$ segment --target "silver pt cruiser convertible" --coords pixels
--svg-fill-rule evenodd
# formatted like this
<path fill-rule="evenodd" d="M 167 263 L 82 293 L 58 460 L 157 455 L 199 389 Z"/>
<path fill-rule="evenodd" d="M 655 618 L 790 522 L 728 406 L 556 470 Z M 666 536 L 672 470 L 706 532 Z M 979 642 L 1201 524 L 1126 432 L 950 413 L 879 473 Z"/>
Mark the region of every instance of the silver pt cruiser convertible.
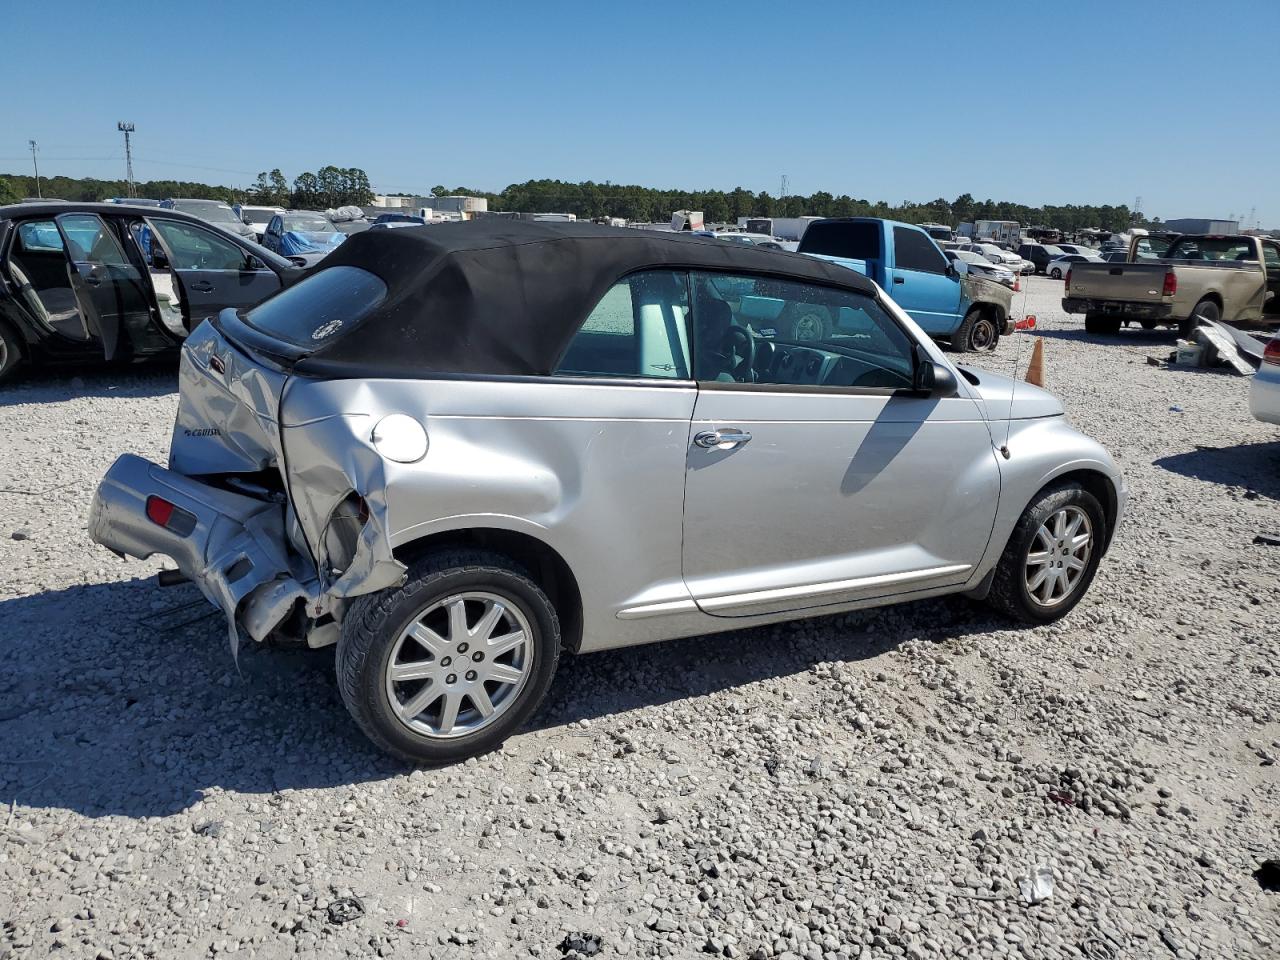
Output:
<path fill-rule="evenodd" d="M 246 312 L 227 311 L 197 327 L 182 351 L 179 408 L 167 469 L 127 454 L 114 463 L 95 495 L 90 524 L 92 538 L 122 555 L 167 555 L 227 617 L 231 641 L 285 639 L 335 648 L 340 692 L 359 725 L 384 750 L 419 763 L 457 760 L 495 747 L 531 714 L 549 687 L 562 651 L 586 652 L 952 593 L 982 598 L 1022 621 L 1052 622 L 1081 601 L 1123 513 L 1127 490 L 1109 454 L 1066 422 L 1060 402 L 1042 389 L 955 366 L 872 281 L 820 259 L 691 237 L 585 225 L 488 221 L 354 235 L 306 278 Z M 786 339 L 796 316 L 823 315 L 822 340 Z"/>

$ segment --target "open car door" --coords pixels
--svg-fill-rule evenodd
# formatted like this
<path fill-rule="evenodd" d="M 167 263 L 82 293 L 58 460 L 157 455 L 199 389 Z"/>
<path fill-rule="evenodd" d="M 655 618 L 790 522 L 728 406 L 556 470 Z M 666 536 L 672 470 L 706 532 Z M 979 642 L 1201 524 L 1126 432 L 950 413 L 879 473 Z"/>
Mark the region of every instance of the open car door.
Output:
<path fill-rule="evenodd" d="M 100 343 L 104 359 L 110 360 L 116 356 L 125 312 L 130 309 L 131 298 L 124 295 L 123 287 L 138 289 L 141 280 L 138 269 L 129 261 L 116 237 L 100 217 L 90 213 L 67 213 L 55 218 L 67 255 L 68 278 L 89 337 Z"/>

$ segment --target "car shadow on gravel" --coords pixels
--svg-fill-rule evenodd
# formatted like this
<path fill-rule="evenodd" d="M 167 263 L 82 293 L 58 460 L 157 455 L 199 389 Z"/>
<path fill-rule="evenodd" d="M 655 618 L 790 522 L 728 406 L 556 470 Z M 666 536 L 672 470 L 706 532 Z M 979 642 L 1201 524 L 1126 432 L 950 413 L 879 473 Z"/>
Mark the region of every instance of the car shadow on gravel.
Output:
<path fill-rule="evenodd" d="M 1219 447 L 1201 446 L 1190 452 L 1163 457 L 1154 461 L 1154 466 L 1194 479 L 1210 483 L 1246 488 L 1245 498 L 1265 497 L 1272 500 L 1280 500 L 1280 442 L 1262 442 Z"/>
<path fill-rule="evenodd" d="M 348 786 L 400 776 L 407 767 L 375 750 L 352 723 L 334 683 L 332 651 L 289 650 L 246 644 L 236 667 L 220 617 L 191 586 L 161 590 L 151 578 L 82 586 L 0 601 L 0 744 L 0 803 L 75 811 L 87 816 L 161 817 L 182 811 L 213 790 L 268 798 L 279 791 Z M 553 690 L 527 729 L 541 736 L 576 720 L 605 718 L 635 709 L 706 696 L 733 687 L 808 672 L 816 663 L 871 659 L 912 638 L 942 639 L 1009 626 L 968 601 L 948 598 L 562 659 Z"/>
<path fill-rule="evenodd" d="M 68 366 L 30 370 L 0 386 L 0 407 L 31 404 L 60 403 L 83 397 L 155 397 L 177 392 L 177 363 L 173 359 L 149 361 L 127 366 L 86 365 L 82 367 Z"/>

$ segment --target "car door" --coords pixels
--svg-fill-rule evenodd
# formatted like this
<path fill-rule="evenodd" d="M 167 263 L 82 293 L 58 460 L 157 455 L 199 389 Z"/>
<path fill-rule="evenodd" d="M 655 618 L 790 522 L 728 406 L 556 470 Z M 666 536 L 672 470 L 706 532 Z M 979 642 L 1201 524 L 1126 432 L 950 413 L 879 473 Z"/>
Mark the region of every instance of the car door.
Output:
<path fill-rule="evenodd" d="M 887 292 L 926 332 L 935 335 L 949 335 L 957 328 L 962 318 L 960 312 L 962 291 L 959 277 L 947 271 L 945 257 L 924 231 L 908 226 L 893 226 L 893 261 L 890 269 L 886 270 Z"/>
<path fill-rule="evenodd" d="M 682 562 L 686 586 L 704 613 L 729 617 L 818 609 L 828 605 L 895 596 L 966 583 L 986 550 L 999 497 L 999 465 L 983 412 L 962 383 L 956 396 L 933 399 L 910 391 L 916 351 L 936 349 L 916 343 L 884 305 L 861 293 L 751 277 L 693 274 L 694 362 L 699 388 L 691 426 L 687 460 Z M 822 308 L 836 318 L 831 339 L 819 343 L 766 340 L 751 334 L 754 317 L 795 307 Z"/>
<path fill-rule="evenodd" d="M 119 239 L 103 219 L 93 213 L 69 213 L 54 217 L 68 258 L 70 284 L 88 336 L 100 345 L 104 359 L 111 359 L 117 355 L 122 337 L 128 337 L 135 329 L 151 327 L 151 308 L 140 269 L 129 260 Z"/>
<path fill-rule="evenodd" d="M 241 308 L 253 306 L 281 288 L 281 278 L 256 256 L 225 234 L 183 221 L 153 217 L 147 219 L 153 233 L 153 243 L 158 242 L 163 248 L 181 297 L 183 314 L 190 329 L 226 308 Z"/>
<path fill-rule="evenodd" d="M 271 217 L 263 236 L 263 245 L 274 252 L 279 253 L 279 242 L 281 234 L 282 218 L 278 215 Z"/>

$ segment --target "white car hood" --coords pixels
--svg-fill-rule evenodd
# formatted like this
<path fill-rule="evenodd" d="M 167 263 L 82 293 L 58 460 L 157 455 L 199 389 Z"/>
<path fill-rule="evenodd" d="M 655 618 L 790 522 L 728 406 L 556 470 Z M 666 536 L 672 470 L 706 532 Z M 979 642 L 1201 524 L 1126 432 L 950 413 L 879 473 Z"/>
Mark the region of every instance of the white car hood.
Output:
<path fill-rule="evenodd" d="M 979 380 L 976 385 L 966 379 L 983 400 L 991 420 L 1030 419 L 1063 415 L 1065 411 L 1059 399 L 1048 391 L 1028 383 L 981 369 L 963 367 L 962 369 Z"/>

